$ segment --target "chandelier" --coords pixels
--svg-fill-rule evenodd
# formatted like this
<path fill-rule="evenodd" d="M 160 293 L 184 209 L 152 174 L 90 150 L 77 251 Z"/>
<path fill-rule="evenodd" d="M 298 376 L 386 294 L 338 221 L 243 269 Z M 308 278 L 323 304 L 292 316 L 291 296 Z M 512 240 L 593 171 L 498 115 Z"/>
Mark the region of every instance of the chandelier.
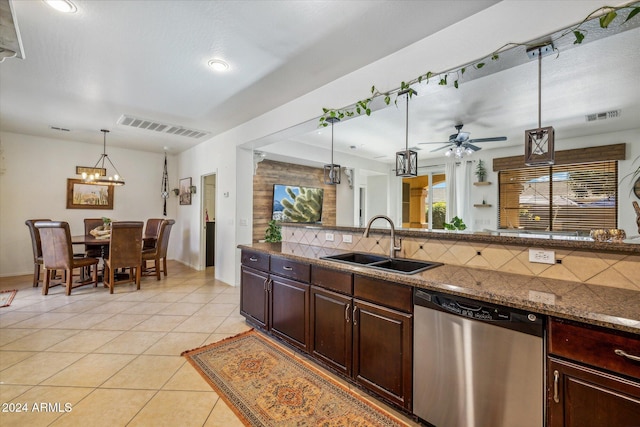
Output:
<path fill-rule="evenodd" d="M 340 165 L 334 163 L 334 135 L 333 131 L 334 123 L 340 121 L 340 119 L 336 117 L 329 117 L 325 120 L 331 123 L 331 164 L 324 164 L 324 183 L 328 185 L 335 185 L 340 184 L 341 180 L 341 169 Z"/>
<path fill-rule="evenodd" d="M 417 176 L 417 171 L 418 167 L 417 162 L 418 152 L 408 149 L 408 134 L 409 102 L 409 98 L 413 95 L 417 95 L 416 91 L 410 88 L 399 92 L 398 95 L 406 95 L 406 110 L 405 133 L 405 150 L 403 151 L 396 152 L 396 176 L 407 177 L 413 177 Z"/>
<path fill-rule="evenodd" d="M 106 136 L 109 130 L 101 129 L 103 133 L 103 152 L 93 168 L 92 173 L 83 172 L 81 176 L 85 183 L 101 185 L 120 186 L 125 185 L 125 183 L 114 164 L 110 160 L 106 151 Z M 112 176 L 106 176 L 105 159 L 111 166 L 116 173 Z M 101 168 L 97 168 L 99 164 Z"/>

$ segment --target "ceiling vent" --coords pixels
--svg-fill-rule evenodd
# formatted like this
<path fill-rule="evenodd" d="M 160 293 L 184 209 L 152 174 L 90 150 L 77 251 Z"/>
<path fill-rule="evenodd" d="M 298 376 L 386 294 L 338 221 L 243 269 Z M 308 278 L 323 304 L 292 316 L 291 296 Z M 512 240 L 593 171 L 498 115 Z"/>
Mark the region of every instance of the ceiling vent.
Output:
<path fill-rule="evenodd" d="M 620 117 L 621 113 L 621 110 L 611 110 L 613 111 L 602 112 L 590 114 L 586 115 L 586 122 L 592 122 L 597 121 L 614 118 Z"/>
<path fill-rule="evenodd" d="M 165 123 L 161 123 L 152 120 L 134 117 L 126 115 L 122 115 L 116 124 L 130 127 L 167 134 L 187 137 L 197 139 L 210 134 L 210 132 L 199 130 L 191 129 L 180 126 Z"/>

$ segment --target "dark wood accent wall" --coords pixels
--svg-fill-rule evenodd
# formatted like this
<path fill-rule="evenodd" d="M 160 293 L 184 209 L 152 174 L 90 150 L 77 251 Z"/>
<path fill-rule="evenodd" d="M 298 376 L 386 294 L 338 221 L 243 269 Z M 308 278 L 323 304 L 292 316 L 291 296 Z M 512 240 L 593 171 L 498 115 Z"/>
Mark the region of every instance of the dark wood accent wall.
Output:
<path fill-rule="evenodd" d="M 616 144 L 603 146 L 557 151 L 555 154 L 555 164 L 558 165 L 593 162 L 596 161 L 619 160 L 625 160 L 626 152 L 626 143 Z M 505 170 L 525 168 L 524 159 L 524 155 L 500 158 L 493 159 L 493 171 L 497 172 Z"/>
<path fill-rule="evenodd" d="M 323 169 L 267 160 L 263 160 L 258 166 L 257 171 L 253 178 L 253 243 L 263 239 L 265 231 L 271 218 L 272 210 L 273 185 L 277 184 L 323 188 L 324 192 L 323 202 L 322 225 L 329 226 L 335 226 L 336 218 L 336 190 L 335 186 L 323 184 Z"/>

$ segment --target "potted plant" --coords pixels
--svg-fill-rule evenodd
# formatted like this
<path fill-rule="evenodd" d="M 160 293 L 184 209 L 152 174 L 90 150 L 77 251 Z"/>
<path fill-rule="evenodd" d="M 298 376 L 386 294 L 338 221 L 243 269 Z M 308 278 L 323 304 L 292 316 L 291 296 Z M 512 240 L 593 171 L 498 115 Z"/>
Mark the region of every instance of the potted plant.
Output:
<path fill-rule="evenodd" d="M 487 174 L 486 168 L 485 168 L 483 160 L 479 159 L 476 169 L 475 174 L 477 177 L 479 182 L 484 182 L 485 178 Z"/>
<path fill-rule="evenodd" d="M 445 229 L 448 230 L 464 230 L 467 228 L 462 219 L 456 216 L 452 218 L 451 223 L 446 223 L 446 222 L 443 224 Z"/>
<path fill-rule="evenodd" d="M 265 242 L 281 242 L 282 238 L 281 233 L 281 226 L 275 220 L 271 220 L 268 224 L 268 228 L 266 229 L 265 236 Z"/>

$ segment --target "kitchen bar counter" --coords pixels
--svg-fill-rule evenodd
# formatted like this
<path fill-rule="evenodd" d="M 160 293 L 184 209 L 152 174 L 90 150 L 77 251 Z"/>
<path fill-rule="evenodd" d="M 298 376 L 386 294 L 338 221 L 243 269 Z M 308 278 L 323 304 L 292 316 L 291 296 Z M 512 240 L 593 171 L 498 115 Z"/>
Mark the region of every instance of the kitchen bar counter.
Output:
<path fill-rule="evenodd" d="M 441 291 L 478 300 L 496 303 L 557 317 L 633 333 L 640 334 L 640 292 L 631 290 L 561 280 L 536 277 L 451 265 L 445 265 L 411 275 L 382 271 L 377 269 L 321 259 L 321 257 L 338 254 L 346 251 L 302 244 L 283 242 L 285 243 L 256 243 L 249 245 L 239 245 L 239 249 L 248 249 L 285 257 L 326 267 L 421 288 Z M 555 301 L 544 303 L 539 301 L 540 292 L 554 295 Z"/>

